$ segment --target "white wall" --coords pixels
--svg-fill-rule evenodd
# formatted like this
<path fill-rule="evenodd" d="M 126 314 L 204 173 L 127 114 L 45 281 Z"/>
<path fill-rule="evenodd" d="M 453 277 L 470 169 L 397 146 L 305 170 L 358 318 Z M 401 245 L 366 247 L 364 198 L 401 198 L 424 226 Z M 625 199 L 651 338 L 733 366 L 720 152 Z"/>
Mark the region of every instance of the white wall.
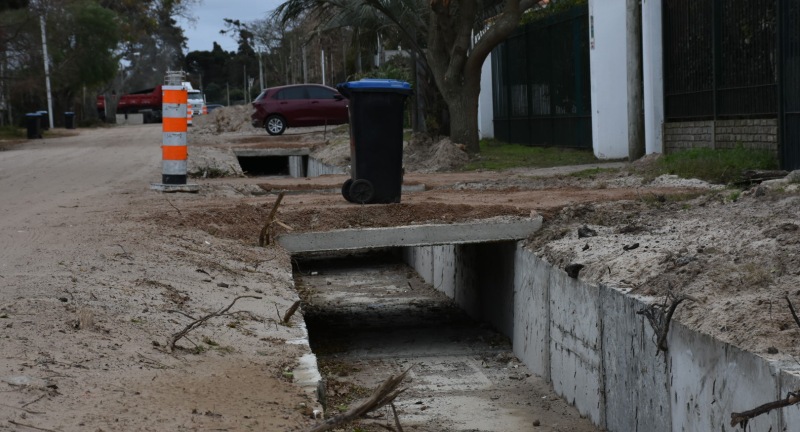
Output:
<path fill-rule="evenodd" d="M 492 58 L 491 54 L 486 59 L 482 67 L 481 83 L 479 99 L 478 118 L 479 134 L 480 138 L 494 138 L 493 115 L 493 96 L 492 73 Z"/>
<path fill-rule="evenodd" d="M 662 125 L 664 121 L 663 78 L 662 20 L 662 0 L 642 0 L 643 64 L 643 74 L 645 126 L 645 139 L 646 153 L 663 153 L 663 132 Z"/>
<path fill-rule="evenodd" d="M 589 0 L 590 38 L 590 63 L 593 145 L 595 156 L 601 159 L 624 158 L 628 156 L 628 123 L 627 94 L 628 90 L 626 40 L 626 0 Z"/>

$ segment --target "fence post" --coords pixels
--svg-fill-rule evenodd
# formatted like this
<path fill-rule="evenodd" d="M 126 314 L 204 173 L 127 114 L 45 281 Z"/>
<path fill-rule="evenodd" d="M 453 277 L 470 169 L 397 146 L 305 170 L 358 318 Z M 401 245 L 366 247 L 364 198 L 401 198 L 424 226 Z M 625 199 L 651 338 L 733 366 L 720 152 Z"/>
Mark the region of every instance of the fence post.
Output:
<path fill-rule="evenodd" d="M 200 190 L 198 184 L 187 184 L 187 161 L 188 157 L 187 142 L 188 109 L 188 96 L 187 91 L 181 84 L 183 77 L 183 72 L 168 72 L 162 90 L 162 183 L 151 183 L 151 189 L 166 192 L 196 192 Z"/>

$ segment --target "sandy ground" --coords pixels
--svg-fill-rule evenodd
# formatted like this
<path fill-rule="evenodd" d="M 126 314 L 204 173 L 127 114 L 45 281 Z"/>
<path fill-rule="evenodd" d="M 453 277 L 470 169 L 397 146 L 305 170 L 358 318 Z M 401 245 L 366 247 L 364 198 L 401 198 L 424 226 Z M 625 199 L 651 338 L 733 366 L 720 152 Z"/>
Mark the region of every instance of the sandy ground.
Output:
<path fill-rule="evenodd" d="M 0 159 L 0 430 L 22 430 L 28 426 L 60 431 L 135 430 L 307 430 L 313 423 L 314 398 L 295 384 L 292 370 L 309 347 L 291 342 L 306 336 L 299 312 L 283 325 L 280 317 L 296 300 L 289 257 L 277 247 L 258 248 L 258 234 L 280 190 L 306 189 L 318 192 L 287 194 L 277 217 L 294 230 L 323 230 L 333 228 L 450 221 L 536 212 L 545 214 L 545 230 L 528 245 L 555 265 L 583 263 L 582 279 L 629 286 L 632 292 L 658 299 L 667 290 L 692 293 L 699 301 L 679 310 L 678 319 L 742 347 L 775 356 L 797 356 L 797 334 L 782 298 L 786 292 L 799 303 L 797 185 L 779 182 L 740 194 L 711 190 L 701 183 L 665 177 L 652 182 L 622 172 L 582 178 L 551 170 L 436 174 L 407 172 L 406 181 L 426 184 L 427 191 L 404 194 L 402 204 L 365 207 L 347 203 L 335 190 L 346 176 L 327 176 L 316 179 L 240 178 L 194 179 L 202 187 L 199 194 L 163 194 L 149 190 L 149 183 L 160 181 L 160 127 L 154 125 L 79 131 L 79 135 L 3 147 Z M 190 146 L 190 166 L 231 165 L 231 136 L 198 139 Z M 227 315 L 212 318 L 177 342 L 177 349 L 169 353 L 168 340 L 194 320 L 228 306 L 240 296 Z M 597 237 L 579 237 L 576 229 L 584 225 L 595 229 Z M 320 141 L 315 132 L 292 140 Z M 240 138 L 264 133 L 258 130 L 232 134 Z"/>
<path fill-rule="evenodd" d="M 171 209 L 173 218 L 182 218 L 177 208 L 206 201 L 203 195 L 163 195 L 149 190 L 149 181 L 160 181 L 160 129 L 157 124 L 144 126 L 82 131 L 80 136 L 40 141 L 0 152 L 0 245 L 0 418 L 0 430 L 22 430 L 26 425 L 60 431 L 135 430 L 304 430 L 313 422 L 305 411 L 315 403 L 293 383 L 289 371 L 306 348 L 284 342 L 305 335 L 296 315 L 289 326 L 279 325 L 276 310 L 286 311 L 295 300 L 287 258 L 275 250 L 259 249 L 220 239 L 186 225 L 176 230 L 149 215 Z M 165 349 L 168 339 L 195 319 L 228 305 L 240 294 L 261 297 L 240 299 L 231 310 L 249 312 L 215 318 L 177 343 L 181 348 L 170 354 Z"/>

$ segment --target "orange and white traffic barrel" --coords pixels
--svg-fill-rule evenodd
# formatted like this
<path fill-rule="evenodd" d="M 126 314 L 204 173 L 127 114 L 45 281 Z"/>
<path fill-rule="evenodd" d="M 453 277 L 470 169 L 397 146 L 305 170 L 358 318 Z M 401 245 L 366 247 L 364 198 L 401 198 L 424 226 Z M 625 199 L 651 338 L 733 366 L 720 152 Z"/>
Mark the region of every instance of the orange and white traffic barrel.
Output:
<path fill-rule="evenodd" d="M 191 106 L 187 106 L 186 118 L 187 124 L 188 126 L 192 126 L 193 122 L 193 110 Z"/>
<path fill-rule="evenodd" d="M 166 192 L 199 192 L 199 184 L 187 184 L 187 161 L 188 157 L 187 142 L 187 126 L 188 92 L 181 84 L 184 76 L 183 71 L 168 71 L 165 77 L 165 82 L 162 88 L 162 138 L 161 142 L 162 166 L 162 183 L 151 183 L 151 189 Z"/>
<path fill-rule="evenodd" d="M 181 86 L 174 86 L 164 85 L 162 97 L 162 183 L 166 185 L 172 184 L 185 185 L 187 181 L 187 90 Z"/>
<path fill-rule="evenodd" d="M 202 115 L 206 115 L 208 114 L 208 110 L 207 105 L 204 104 L 202 108 Z"/>

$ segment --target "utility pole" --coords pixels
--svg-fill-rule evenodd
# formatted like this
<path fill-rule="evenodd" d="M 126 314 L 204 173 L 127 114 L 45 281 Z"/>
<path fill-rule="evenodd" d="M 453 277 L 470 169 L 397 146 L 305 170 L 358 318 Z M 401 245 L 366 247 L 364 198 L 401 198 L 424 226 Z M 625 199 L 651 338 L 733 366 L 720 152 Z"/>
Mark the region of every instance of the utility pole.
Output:
<path fill-rule="evenodd" d="M 264 75 L 262 63 L 262 57 L 260 47 L 257 53 L 258 58 L 259 70 L 259 77 L 260 89 L 262 93 L 265 89 Z"/>
<path fill-rule="evenodd" d="M 46 84 L 47 99 L 48 105 L 49 126 L 52 130 L 54 126 L 53 121 L 52 98 L 49 68 L 48 51 L 47 53 L 46 37 L 45 22 L 44 11 L 42 11 L 42 15 L 40 15 L 40 22 L 42 38 L 44 65 Z"/>
<path fill-rule="evenodd" d="M 322 85 L 326 85 L 325 72 L 325 54 L 324 49 L 321 48 L 321 65 L 322 81 Z"/>
<path fill-rule="evenodd" d="M 642 35 L 642 8 L 639 0 L 626 0 L 626 34 L 628 98 L 628 160 L 631 162 L 640 158 L 645 155 L 645 141 L 643 95 Z"/>
<path fill-rule="evenodd" d="M 306 58 L 306 47 L 305 43 L 302 47 L 302 55 L 303 77 L 303 83 L 307 83 L 308 81 L 308 70 Z"/>
<path fill-rule="evenodd" d="M 3 110 L 8 110 L 8 104 L 6 103 L 5 76 L 5 52 L 3 51 L 0 55 L 0 126 L 5 126 L 5 118 L 2 114 Z M 9 124 L 13 124 L 12 123 L 9 116 Z"/>

